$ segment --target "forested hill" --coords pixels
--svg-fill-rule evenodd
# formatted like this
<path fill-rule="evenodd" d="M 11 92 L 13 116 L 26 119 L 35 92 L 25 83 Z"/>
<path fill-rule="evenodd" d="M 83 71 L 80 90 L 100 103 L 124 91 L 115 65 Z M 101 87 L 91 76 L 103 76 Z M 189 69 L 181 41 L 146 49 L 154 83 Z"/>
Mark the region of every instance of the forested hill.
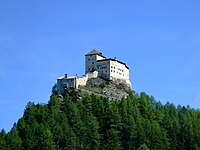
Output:
<path fill-rule="evenodd" d="M 82 150 L 136 150 L 141 150 L 145 149 L 154 150 L 191 150 L 200 149 L 200 111 L 186 107 L 177 106 L 177 108 L 172 104 L 168 103 L 163 105 L 152 97 L 142 92 L 140 95 L 133 95 L 131 91 L 128 97 L 121 100 L 109 100 L 104 97 L 86 94 L 82 99 L 77 99 L 75 90 L 71 95 L 66 94 L 62 100 L 54 94 L 50 97 L 48 104 L 36 104 L 29 102 L 26 107 L 23 115 L 7 134 L 3 129 L 0 134 L 0 150 L 9 149 L 17 150 L 20 149 L 30 150 L 34 149 L 47 150 L 55 149 Z"/>

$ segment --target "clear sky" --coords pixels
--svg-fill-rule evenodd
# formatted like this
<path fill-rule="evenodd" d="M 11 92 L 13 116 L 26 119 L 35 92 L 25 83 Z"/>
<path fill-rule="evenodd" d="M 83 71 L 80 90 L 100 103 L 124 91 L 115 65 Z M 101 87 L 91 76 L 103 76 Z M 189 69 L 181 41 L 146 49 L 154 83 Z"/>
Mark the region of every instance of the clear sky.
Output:
<path fill-rule="evenodd" d="M 159 100 L 164 104 L 168 101 L 176 105 L 180 104 L 185 106 L 189 105 L 194 108 L 200 108 L 200 4 L 200 0 L 34 0 L 30 1 L 26 0 L 0 0 L 0 129 L 5 128 L 8 132 L 14 123 L 22 116 L 26 105 L 30 101 L 37 103 L 47 103 L 51 94 L 51 88 L 56 82 L 57 77 L 66 73 L 70 75 L 84 75 L 84 55 L 95 47 L 98 50 L 108 57 L 116 57 L 120 60 L 125 62 L 130 68 L 130 77 L 135 91 L 139 93 L 143 91 Z"/>

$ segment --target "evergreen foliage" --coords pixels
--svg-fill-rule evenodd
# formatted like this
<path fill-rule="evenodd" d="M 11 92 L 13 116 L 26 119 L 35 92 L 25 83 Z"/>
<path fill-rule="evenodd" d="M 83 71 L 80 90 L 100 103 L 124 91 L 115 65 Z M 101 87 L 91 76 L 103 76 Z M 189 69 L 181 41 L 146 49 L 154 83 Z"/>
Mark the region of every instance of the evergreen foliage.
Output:
<path fill-rule="evenodd" d="M 143 93 L 139 95 L 135 95 L 130 91 L 128 97 L 121 100 L 112 100 L 112 101 L 100 96 L 90 95 L 86 95 L 79 99 L 76 91 L 72 91 L 66 94 L 62 100 L 57 95 L 53 94 L 50 98 L 48 104 L 34 104 L 33 102 L 29 102 L 26 107 L 23 115 L 7 134 L 3 129 L 0 133 L 0 149 L 3 150 L 22 149 L 29 150 L 34 149 L 47 150 L 115 150 L 169 150 L 189 150 L 200 149 L 200 114 L 199 110 L 191 109 L 190 107 L 178 106 L 177 108 L 172 104 L 168 103 L 164 105 L 156 101 L 153 97 Z"/>

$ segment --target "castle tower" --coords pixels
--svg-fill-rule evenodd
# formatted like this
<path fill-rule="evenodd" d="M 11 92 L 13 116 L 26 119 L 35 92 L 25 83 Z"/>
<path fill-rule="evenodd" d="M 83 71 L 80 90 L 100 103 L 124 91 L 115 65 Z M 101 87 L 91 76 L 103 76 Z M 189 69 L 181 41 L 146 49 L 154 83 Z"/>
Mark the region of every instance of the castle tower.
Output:
<path fill-rule="evenodd" d="M 99 52 L 96 50 L 92 50 L 92 51 L 86 54 L 85 55 L 85 74 L 89 73 L 87 72 L 92 72 L 96 70 L 97 70 L 97 61 L 100 60 L 105 59 L 107 58 L 103 56 L 101 52 Z"/>

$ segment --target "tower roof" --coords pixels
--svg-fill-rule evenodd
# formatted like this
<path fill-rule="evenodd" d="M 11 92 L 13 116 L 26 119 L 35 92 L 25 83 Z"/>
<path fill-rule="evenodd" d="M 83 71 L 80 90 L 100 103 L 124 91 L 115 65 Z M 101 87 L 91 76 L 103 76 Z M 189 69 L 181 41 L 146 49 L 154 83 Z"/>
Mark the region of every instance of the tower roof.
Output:
<path fill-rule="evenodd" d="M 84 55 L 86 56 L 95 54 L 103 56 L 102 55 L 102 53 L 94 49 L 95 50 L 93 50 L 86 54 Z"/>

